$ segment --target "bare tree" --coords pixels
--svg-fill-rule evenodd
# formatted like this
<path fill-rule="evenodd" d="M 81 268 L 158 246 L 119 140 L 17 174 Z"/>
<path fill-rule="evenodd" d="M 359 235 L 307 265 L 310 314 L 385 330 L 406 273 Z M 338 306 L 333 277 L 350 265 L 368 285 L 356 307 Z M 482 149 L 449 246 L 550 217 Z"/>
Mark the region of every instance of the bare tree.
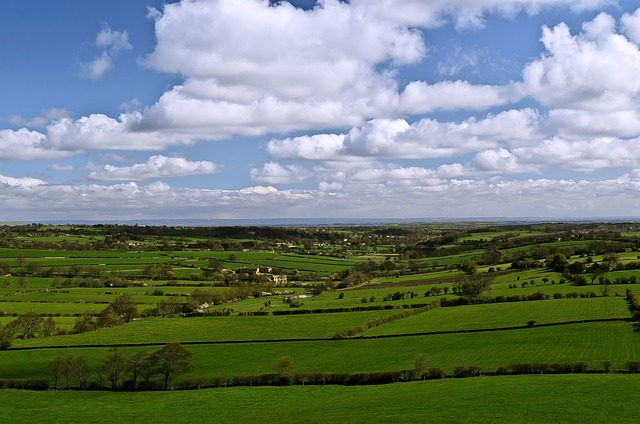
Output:
<path fill-rule="evenodd" d="M 111 389 L 116 390 L 120 378 L 125 372 L 127 368 L 127 361 L 124 355 L 117 347 L 112 347 L 110 351 L 109 355 L 104 358 L 101 363 L 101 368 L 102 370 L 109 380 L 111 384 Z"/>

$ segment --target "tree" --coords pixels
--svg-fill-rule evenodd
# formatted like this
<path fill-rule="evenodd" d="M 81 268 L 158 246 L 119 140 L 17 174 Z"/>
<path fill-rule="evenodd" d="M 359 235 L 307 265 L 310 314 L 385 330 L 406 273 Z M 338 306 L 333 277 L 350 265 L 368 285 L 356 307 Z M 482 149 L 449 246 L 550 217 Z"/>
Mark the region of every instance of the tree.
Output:
<path fill-rule="evenodd" d="M 178 302 L 175 298 L 171 297 L 171 298 L 162 301 L 157 304 L 157 311 L 158 315 L 163 317 L 174 316 L 179 314 L 182 308 L 182 304 Z"/>
<path fill-rule="evenodd" d="M 608 253 L 603 256 L 602 260 L 602 264 L 606 267 L 606 271 L 608 271 L 612 269 L 620 262 L 620 258 L 619 254 L 615 253 Z"/>
<path fill-rule="evenodd" d="M 74 357 L 72 360 L 72 375 L 77 379 L 80 389 L 84 389 L 90 373 L 88 365 L 86 359 L 82 357 Z"/>
<path fill-rule="evenodd" d="M 472 297 L 478 297 L 486 290 L 490 288 L 492 279 L 488 275 L 484 274 L 475 274 L 473 275 L 469 275 L 463 278 L 460 283 L 460 290 L 464 293 Z"/>
<path fill-rule="evenodd" d="M 15 329 L 15 335 L 23 339 L 33 338 L 38 336 L 42 332 L 44 320 L 40 315 L 34 312 L 28 312 L 21 315 L 15 320 L 11 322 L 11 326 Z"/>
<path fill-rule="evenodd" d="M 287 376 L 292 373 L 294 368 L 294 364 L 293 359 L 289 356 L 284 356 L 278 359 L 277 359 L 273 366 L 274 373 L 279 377 L 283 377 Z"/>
<path fill-rule="evenodd" d="M 153 360 L 153 358 L 148 354 L 141 362 L 139 368 L 139 374 L 143 381 L 143 388 L 146 389 L 150 387 L 150 382 L 153 377 L 158 373 L 156 365 Z"/>
<path fill-rule="evenodd" d="M 65 380 L 66 388 L 69 389 L 72 379 L 76 379 L 80 388 L 84 388 L 90 372 L 86 359 L 81 357 L 77 357 L 72 355 L 68 355 L 63 357 L 58 357 L 49 362 L 44 370 L 54 378 L 54 387 L 57 387 L 58 380 L 64 376 Z"/>
<path fill-rule="evenodd" d="M 106 308 L 110 308 L 113 312 L 119 316 L 127 323 L 131 321 L 135 318 L 139 317 L 139 313 L 135 301 L 134 302 L 133 297 L 130 293 L 126 293 L 121 295 L 109 304 L 110 305 Z"/>
<path fill-rule="evenodd" d="M 113 327 L 118 326 L 124 324 L 123 318 L 119 315 L 111 308 L 108 307 L 101 311 L 101 312 L 97 318 L 97 325 L 100 327 Z"/>
<path fill-rule="evenodd" d="M 150 356 L 151 361 L 155 365 L 157 370 L 163 377 L 163 388 L 166 390 L 168 386 L 168 382 L 177 375 L 187 373 L 193 370 L 194 368 L 189 359 L 193 354 L 178 343 L 169 343 L 157 351 L 153 352 Z"/>
<path fill-rule="evenodd" d="M 600 291 L 602 296 L 604 297 L 609 295 L 609 288 L 610 282 L 608 279 L 604 278 L 603 279 L 601 275 L 600 282 Z"/>
<path fill-rule="evenodd" d="M 483 252 L 481 256 L 481 260 L 484 264 L 489 265 L 494 265 L 500 263 L 502 260 L 502 255 L 496 247 L 490 247 Z"/>
<path fill-rule="evenodd" d="M 16 256 L 16 261 L 18 265 L 18 267 L 22 267 L 26 259 L 26 255 L 22 253 L 18 253 Z"/>
<path fill-rule="evenodd" d="M 137 383 L 138 377 L 142 374 L 144 367 L 144 362 L 148 359 L 148 355 L 146 351 L 141 350 L 136 352 L 128 359 L 127 364 L 127 372 L 131 375 L 132 379 L 132 386 L 135 390 Z"/>
<path fill-rule="evenodd" d="M 110 349 L 110 353 L 101 362 L 101 369 L 109 380 L 110 381 L 112 390 L 116 390 L 120 378 L 127 368 L 127 361 L 123 353 L 117 348 L 115 347 Z"/>
<path fill-rule="evenodd" d="M 63 357 L 57 357 L 52 360 L 46 364 L 45 368 L 45 372 L 53 377 L 54 383 L 54 388 L 58 389 L 58 382 L 60 377 L 62 376 L 65 365 L 64 362 L 65 362 Z"/>
<path fill-rule="evenodd" d="M 211 271 L 216 272 L 217 272 L 221 271 L 223 263 L 223 260 L 222 260 L 218 258 L 212 258 L 208 260 L 208 267 Z"/>
<path fill-rule="evenodd" d="M 585 270 L 585 266 L 583 262 L 580 261 L 576 261 L 567 266 L 567 270 L 572 274 L 580 274 L 584 272 Z"/>
<path fill-rule="evenodd" d="M 563 272 L 568 264 L 568 260 L 564 254 L 556 254 L 546 259 L 545 264 L 547 268 L 553 270 L 557 272 Z"/>
<path fill-rule="evenodd" d="M 88 332 L 96 330 L 96 325 L 93 321 L 92 317 L 89 313 L 85 313 L 78 317 L 74 325 L 73 332 L 77 334 Z"/>
<path fill-rule="evenodd" d="M 465 272 L 466 274 L 471 275 L 476 273 L 477 271 L 478 263 L 476 260 L 472 259 L 466 259 L 460 266 L 459 264 L 459 269 Z"/>
<path fill-rule="evenodd" d="M 54 320 L 50 315 L 43 323 L 42 326 L 42 332 L 43 336 L 50 336 L 55 335 L 58 330 L 58 329 Z"/>
<path fill-rule="evenodd" d="M 426 370 L 427 364 L 426 354 L 418 354 L 414 360 L 413 367 L 413 375 L 414 379 L 418 380 L 423 378 Z"/>
<path fill-rule="evenodd" d="M 38 262 L 34 262 L 36 261 L 32 262 L 29 262 L 27 265 L 27 269 L 30 274 L 34 275 L 39 274 L 42 270 L 42 265 Z"/>

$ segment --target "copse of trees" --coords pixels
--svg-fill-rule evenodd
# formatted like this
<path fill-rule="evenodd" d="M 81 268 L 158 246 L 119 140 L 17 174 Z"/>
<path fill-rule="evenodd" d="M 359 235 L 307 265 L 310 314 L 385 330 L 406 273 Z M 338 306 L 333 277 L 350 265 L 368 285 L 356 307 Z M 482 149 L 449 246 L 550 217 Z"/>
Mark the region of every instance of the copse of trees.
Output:
<path fill-rule="evenodd" d="M 52 317 L 45 318 L 34 312 L 28 312 L 20 315 L 15 319 L 2 326 L 0 323 L 0 349 L 6 349 L 10 348 L 14 339 L 27 339 L 42 336 L 49 336 L 62 333 L 62 331 L 56 324 Z"/>

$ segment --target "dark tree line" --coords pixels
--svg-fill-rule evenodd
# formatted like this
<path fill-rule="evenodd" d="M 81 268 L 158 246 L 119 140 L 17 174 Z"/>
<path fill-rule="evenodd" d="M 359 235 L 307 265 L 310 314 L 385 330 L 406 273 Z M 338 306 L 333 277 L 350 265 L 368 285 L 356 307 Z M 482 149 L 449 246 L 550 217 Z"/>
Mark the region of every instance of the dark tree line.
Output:
<path fill-rule="evenodd" d="M 119 348 L 115 347 L 111 348 L 107 356 L 103 358 L 94 371 L 95 380 L 89 381 L 91 371 L 85 358 L 72 355 L 57 357 L 45 365 L 45 372 L 53 379 L 53 388 L 62 388 L 97 389 L 108 387 L 113 390 L 136 390 L 167 389 L 171 381 L 180 375 L 191 372 L 195 368 L 190 360 L 192 353 L 178 343 L 170 343 L 150 353 L 144 350 L 140 350 L 128 355 Z"/>

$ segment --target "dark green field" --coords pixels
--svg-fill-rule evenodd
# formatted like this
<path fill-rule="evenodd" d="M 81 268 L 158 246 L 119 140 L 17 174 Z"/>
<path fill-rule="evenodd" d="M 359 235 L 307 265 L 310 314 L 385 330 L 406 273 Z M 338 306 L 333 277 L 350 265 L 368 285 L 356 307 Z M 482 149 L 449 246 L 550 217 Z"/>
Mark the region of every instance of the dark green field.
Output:
<path fill-rule="evenodd" d="M 13 422 L 46 423 L 93 423 L 136 422 L 143 416 L 150 422 L 163 423 L 206 421 L 225 423 L 260 422 L 295 423 L 324 423 L 333 422 L 356 423 L 374 422 L 381 423 L 429 422 L 474 423 L 488 422 L 497 423 L 637 423 L 637 393 L 640 388 L 640 380 L 634 375 L 559 375 L 550 376 L 487 377 L 406 383 L 391 385 L 350 387 L 338 386 L 297 386 L 276 388 L 254 387 L 151 393 L 147 392 L 129 393 L 98 392 L 88 393 L 70 391 L 54 392 L 0 391 L 0 400 L 4 416 L 11 416 Z"/>

